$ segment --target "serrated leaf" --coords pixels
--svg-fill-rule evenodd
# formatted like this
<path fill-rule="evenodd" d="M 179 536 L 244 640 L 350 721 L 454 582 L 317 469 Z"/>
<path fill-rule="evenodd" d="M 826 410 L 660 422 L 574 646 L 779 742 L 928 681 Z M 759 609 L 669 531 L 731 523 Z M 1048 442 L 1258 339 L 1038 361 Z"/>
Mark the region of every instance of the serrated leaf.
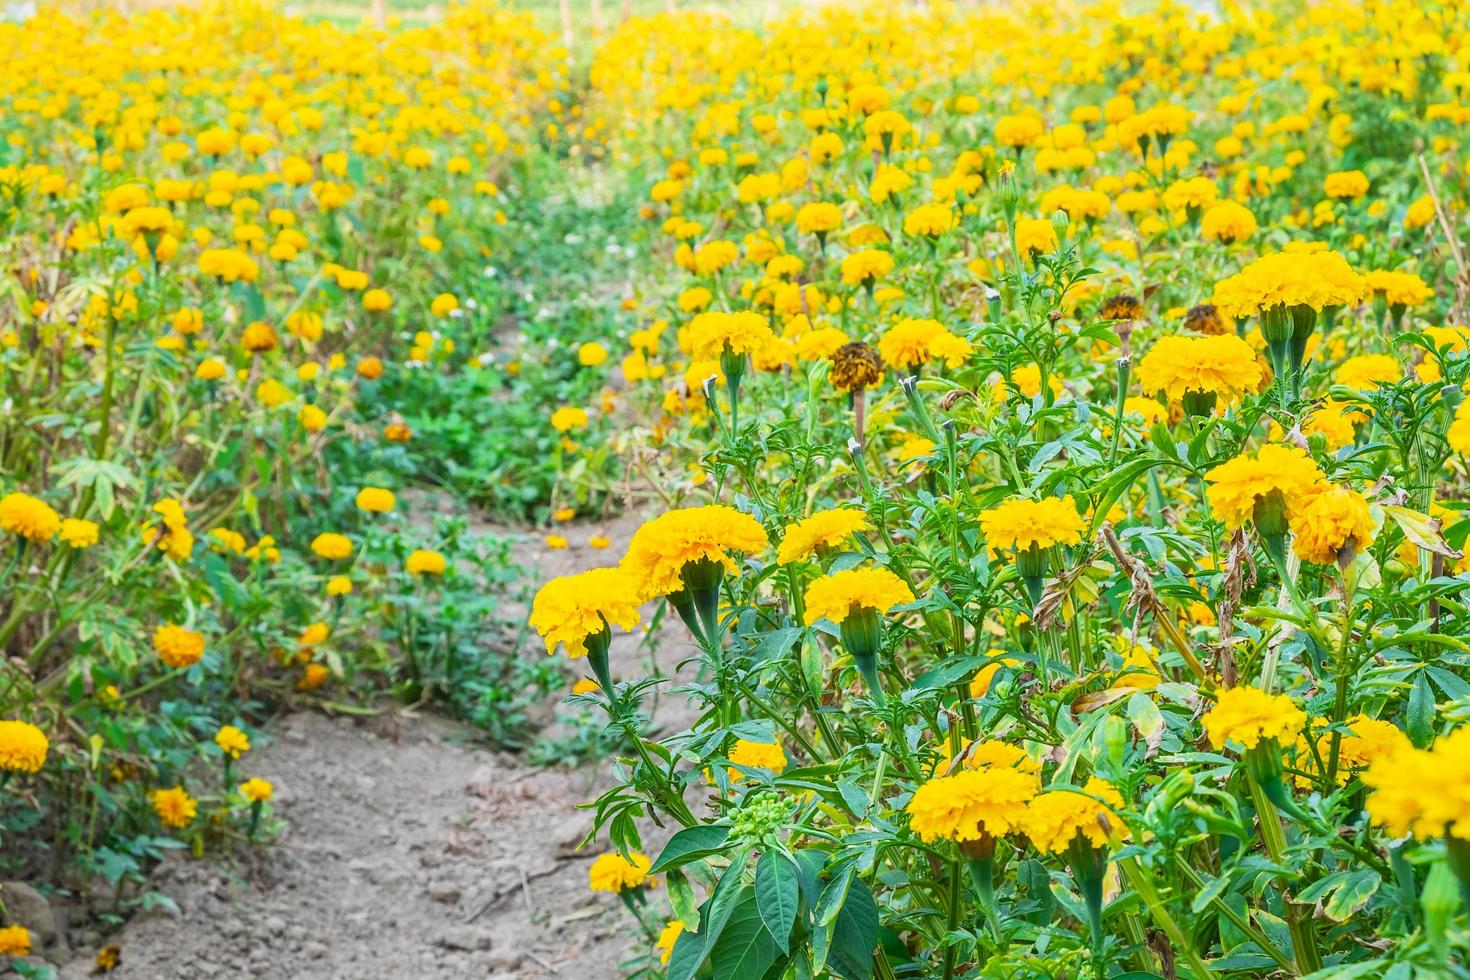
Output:
<path fill-rule="evenodd" d="M 1212 902 L 1224 893 L 1229 884 L 1229 876 L 1224 874 L 1216 878 L 1209 879 L 1203 888 L 1196 893 L 1191 903 L 1191 909 L 1194 914 L 1199 914 Z"/>

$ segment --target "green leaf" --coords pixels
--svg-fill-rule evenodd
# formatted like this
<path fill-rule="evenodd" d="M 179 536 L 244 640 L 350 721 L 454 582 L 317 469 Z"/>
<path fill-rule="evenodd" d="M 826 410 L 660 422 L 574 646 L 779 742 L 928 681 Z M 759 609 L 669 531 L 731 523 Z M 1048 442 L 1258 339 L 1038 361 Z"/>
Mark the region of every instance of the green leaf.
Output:
<path fill-rule="evenodd" d="M 692 980 L 705 960 L 708 946 L 706 931 L 692 932 L 687 929 L 679 935 L 671 952 L 667 970 L 668 980 Z"/>
<path fill-rule="evenodd" d="M 1194 897 L 1191 904 L 1192 912 L 1199 915 L 1210 903 L 1224 893 L 1229 884 L 1229 875 L 1223 874 L 1216 878 L 1209 879 L 1205 885 Z"/>
<path fill-rule="evenodd" d="M 1365 869 L 1354 873 L 1336 889 L 1323 908 L 1324 913 L 1336 922 L 1345 922 L 1363 908 L 1378 890 L 1383 881 L 1377 872 L 1370 869 Z"/>
<path fill-rule="evenodd" d="M 765 634 L 753 652 L 752 661 L 756 666 L 772 660 L 786 656 L 805 631 L 803 627 L 785 626 Z"/>
<path fill-rule="evenodd" d="M 1406 731 L 1415 746 L 1421 749 L 1427 747 L 1434 737 L 1434 720 L 1436 712 L 1435 699 L 1425 672 L 1421 671 L 1416 677 L 1410 692 L 1406 713 Z"/>
<path fill-rule="evenodd" d="M 700 910 L 700 930 L 697 934 L 681 933 L 671 954 L 666 980 L 691 980 L 697 973 L 718 941 L 735 908 L 736 900 L 747 888 L 742 887 L 741 880 L 750 852 L 742 849 L 723 874 L 710 898 Z"/>
<path fill-rule="evenodd" d="M 941 665 L 922 674 L 909 685 L 909 690 L 917 692 L 921 691 L 949 689 L 990 663 L 1005 659 L 1004 657 L 989 657 L 969 656 L 946 661 Z"/>
<path fill-rule="evenodd" d="M 730 832 L 729 826 L 702 825 L 687 828 L 676 833 L 667 843 L 648 873 L 653 874 L 675 869 L 720 852 Z"/>
<path fill-rule="evenodd" d="M 836 920 L 828 962 L 831 971 L 846 980 L 871 980 L 873 969 L 873 950 L 877 942 L 879 915 L 876 903 L 867 886 L 860 880 L 855 880 Z"/>
<path fill-rule="evenodd" d="M 777 946 L 763 922 L 754 890 L 745 885 L 736 895 L 735 903 L 724 927 L 710 954 L 710 962 L 715 976 L 732 978 L 761 977 L 778 956 Z"/>
<path fill-rule="evenodd" d="M 755 880 L 755 895 L 760 918 L 783 954 L 789 953 L 790 936 L 798 914 L 800 891 L 797 873 L 790 860 L 779 850 L 765 852 L 758 862 Z"/>
<path fill-rule="evenodd" d="M 1164 719 L 1152 698 L 1139 691 L 1129 698 L 1126 709 L 1129 719 L 1139 734 L 1152 746 L 1156 747 L 1163 733 Z"/>
<path fill-rule="evenodd" d="M 844 905 L 855 875 L 855 864 L 850 861 L 841 866 L 825 887 L 817 907 L 817 920 L 819 925 L 827 926 L 833 923 Z"/>
<path fill-rule="evenodd" d="M 676 918 L 681 922 L 686 930 L 693 932 L 699 930 L 699 910 L 693 889 L 684 873 L 676 869 L 667 873 L 666 880 L 670 902 Z"/>

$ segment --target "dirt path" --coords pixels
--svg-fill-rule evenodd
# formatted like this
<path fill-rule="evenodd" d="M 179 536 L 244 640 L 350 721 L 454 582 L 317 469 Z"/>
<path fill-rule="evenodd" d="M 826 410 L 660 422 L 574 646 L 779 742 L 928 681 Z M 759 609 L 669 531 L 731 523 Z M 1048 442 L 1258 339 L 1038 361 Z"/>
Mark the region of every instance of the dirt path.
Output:
<path fill-rule="evenodd" d="M 592 825 L 590 812 L 575 808 L 607 786 L 606 765 L 541 769 L 473 743 L 473 730 L 430 714 L 396 714 L 362 722 L 303 712 L 288 717 L 270 733 L 275 741 L 251 756 L 251 770 L 276 785 L 276 811 L 289 828 L 247 868 L 180 857 L 164 863 L 151 885 L 177 902 L 179 914 L 157 911 L 137 916 L 116 938 L 122 953 L 121 980 L 212 978 L 219 980 L 320 980 L 388 978 L 612 978 L 620 975 L 618 963 L 647 949 L 617 898 L 588 892 L 587 867 L 607 843 L 575 850 Z M 546 550 L 536 537 L 516 549 L 531 582 L 614 559 L 638 521 L 625 518 L 607 524 L 576 526 L 577 541 L 599 533 L 614 537 L 608 553 Z M 636 636 L 624 636 L 613 644 L 614 673 L 625 678 L 637 668 Z M 663 729 L 688 725 L 687 710 L 678 696 L 662 698 L 654 721 Z M 670 667 L 685 638 L 670 626 L 659 659 Z M 61 971 L 64 978 L 88 976 L 93 961 L 77 959 Z"/>

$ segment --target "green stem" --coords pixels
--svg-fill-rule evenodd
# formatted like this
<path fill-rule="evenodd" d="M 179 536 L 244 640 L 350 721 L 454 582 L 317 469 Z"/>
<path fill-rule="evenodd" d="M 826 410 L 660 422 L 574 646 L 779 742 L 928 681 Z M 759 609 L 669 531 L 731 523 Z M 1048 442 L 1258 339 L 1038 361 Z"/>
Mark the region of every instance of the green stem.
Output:
<path fill-rule="evenodd" d="M 1303 918 L 1303 909 L 1292 902 L 1283 885 L 1282 894 L 1285 917 L 1292 937 L 1294 956 L 1299 974 L 1309 974 L 1321 969 L 1321 960 L 1310 921 Z M 1272 862 L 1287 868 L 1285 831 L 1275 806 L 1255 779 L 1249 779 L 1264 846 Z"/>
<path fill-rule="evenodd" d="M 963 874 L 959 859 L 955 858 L 950 862 L 948 889 L 948 911 L 946 944 L 944 956 L 943 980 L 952 980 L 958 956 L 958 948 L 949 938 L 959 929 L 960 921 Z"/>
<path fill-rule="evenodd" d="M 1210 904 L 1284 969 L 1294 974 L 1297 972 L 1294 961 L 1236 910 L 1221 898 L 1217 896 L 1211 899 Z M 1182 858 L 1176 855 L 1175 864 L 1197 889 L 1203 889 L 1206 883 L 1202 877 Z"/>
<path fill-rule="evenodd" d="M 1118 861 L 1120 868 L 1134 890 L 1144 902 L 1153 918 L 1168 937 L 1173 945 L 1178 948 L 1194 973 L 1196 980 L 1213 980 L 1216 976 L 1196 950 L 1192 941 L 1171 915 L 1158 894 L 1150 877 L 1139 865 L 1136 858 L 1130 857 Z"/>

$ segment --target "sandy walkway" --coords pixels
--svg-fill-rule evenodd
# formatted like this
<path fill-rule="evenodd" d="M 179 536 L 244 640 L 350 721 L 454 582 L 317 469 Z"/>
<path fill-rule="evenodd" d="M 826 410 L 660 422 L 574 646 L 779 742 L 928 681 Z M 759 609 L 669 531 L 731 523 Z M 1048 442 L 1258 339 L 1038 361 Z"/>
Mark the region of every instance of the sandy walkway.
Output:
<path fill-rule="evenodd" d="M 362 721 L 298 712 L 272 730 L 273 742 L 251 756 L 251 770 L 276 785 L 276 813 L 290 824 L 277 842 L 245 866 L 177 858 L 160 867 L 151 886 L 177 902 L 180 914 L 158 911 L 137 916 L 114 940 L 121 945 L 120 980 L 219 978 L 223 980 L 371 980 L 375 978 L 547 977 L 610 978 L 620 975 L 619 962 L 648 953 L 620 901 L 587 891 L 587 865 L 607 844 L 575 850 L 591 826 L 591 813 L 575 808 L 607 786 L 606 765 L 541 769 L 473 743 L 474 731 L 430 714 L 398 714 Z M 531 582 L 597 563 L 603 554 L 546 551 L 535 538 L 516 550 Z M 579 540 L 600 532 L 613 536 L 615 557 L 638 521 L 625 518 L 608 524 L 575 528 Z M 685 727 L 689 720 L 680 698 L 663 697 L 657 710 L 660 727 Z M 634 636 L 614 642 L 614 673 L 624 678 L 635 670 Z M 682 643 L 681 627 L 670 627 L 659 659 L 670 668 Z M 72 961 L 60 975 L 71 978 L 90 975 L 91 958 Z"/>

